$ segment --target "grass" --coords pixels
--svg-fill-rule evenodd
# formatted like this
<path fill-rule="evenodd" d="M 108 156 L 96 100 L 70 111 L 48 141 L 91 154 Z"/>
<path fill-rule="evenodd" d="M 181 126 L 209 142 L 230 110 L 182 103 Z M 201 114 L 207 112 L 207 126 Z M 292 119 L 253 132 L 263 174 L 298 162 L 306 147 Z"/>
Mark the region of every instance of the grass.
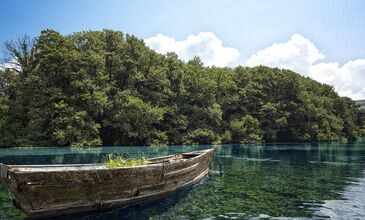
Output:
<path fill-rule="evenodd" d="M 125 167 L 131 167 L 135 166 L 144 165 L 146 160 L 145 157 L 142 156 L 130 158 L 126 158 L 120 155 L 110 154 L 108 154 L 105 162 L 106 167 L 110 168 Z"/>

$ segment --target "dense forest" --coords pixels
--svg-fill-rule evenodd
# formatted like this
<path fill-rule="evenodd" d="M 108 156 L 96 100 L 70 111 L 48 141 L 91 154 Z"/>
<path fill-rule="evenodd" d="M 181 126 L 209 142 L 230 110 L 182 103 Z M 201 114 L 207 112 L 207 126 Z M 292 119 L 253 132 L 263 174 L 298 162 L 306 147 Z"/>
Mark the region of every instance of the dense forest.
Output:
<path fill-rule="evenodd" d="M 331 86 L 319 83 L 289 70 L 272 68 L 262 66 L 251 68 L 239 66 L 235 68 L 205 67 L 198 57 L 186 62 L 180 61 L 175 53 L 161 55 L 147 47 L 141 39 L 112 30 L 80 32 L 65 36 L 53 30 L 45 30 L 35 39 L 24 37 L 4 43 L 8 60 L 15 62 L 16 67 L 0 70 L 0 146 L 60 146 L 135 145 L 194 144 L 275 142 L 294 141 L 324 141 L 348 139 L 354 139 L 365 136 L 365 110 L 358 108 L 355 102 L 348 98 L 339 96 Z"/>

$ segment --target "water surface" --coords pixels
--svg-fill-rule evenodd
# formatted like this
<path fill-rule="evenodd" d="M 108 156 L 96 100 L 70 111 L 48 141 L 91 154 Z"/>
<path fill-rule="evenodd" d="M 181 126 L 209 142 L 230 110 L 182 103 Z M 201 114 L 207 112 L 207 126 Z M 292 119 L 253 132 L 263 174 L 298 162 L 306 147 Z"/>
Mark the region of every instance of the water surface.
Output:
<path fill-rule="evenodd" d="M 216 146 L 216 153 L 212 166 L 212 170 L 218 170 L 219 165 L 223 166 L 224 176 L 214 175 L 213 173 L 200 184 L 185 190 L 180 191 L 160 200 L 122 209 L 118 209 L 107 212 L 75 216 L 75 219 L 198 219 L 321 219 L 329 218 L 336 219 L 365 219 L 365 179 L 364 175 L 365 161 L 365 143 L 362 141 L 354 143 L 327 143 L 244 145 L 232 145 Z M 204 149 L 212 146 L 171 146 L 167 147 L 108 147 L 86 148 L 18 148 L 0 149 L 0 162 L 10 164 L 48 164 L 71 163 L 91 163 L 102 162 L 107 154 L 113 153 L 143 154 L 147 157 L 151 157 L 167 155 L 199 149 Z M 12 206 L 11 195 L 4 187 L 0 185 L 0 218 L 15 218 L 20 219 L 25 217 Z"/>

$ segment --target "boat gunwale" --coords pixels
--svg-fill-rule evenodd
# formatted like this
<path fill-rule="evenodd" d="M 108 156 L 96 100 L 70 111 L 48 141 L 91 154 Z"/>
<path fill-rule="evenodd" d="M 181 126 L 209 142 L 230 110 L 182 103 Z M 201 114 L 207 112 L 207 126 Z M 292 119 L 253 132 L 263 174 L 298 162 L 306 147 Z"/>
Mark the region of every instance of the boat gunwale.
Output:
<path fill-rule="evenodd" d="M 95 171 L 95 170 L 99 171 L 116 170 L 138 169 L 150 167 L 157 167 L 162 166 L 166 163 L 169 163 L 169 161 L 161 161 L 161 162 L 139 165 L 135 166 L 117 167 L 110 168 L 106 167 L 104 163 L 86 164 L 65 164 L 43 165 L 9 165 L 3 164 L 8 167 L 8 172 L 15 173 L 29 173 L 58 172 L 63 172 L 67 171 L 76 172 Z M 177 163 L 182 162 L 194 160 L 199 158 L 203 156 L 211 151 L 214 151 L 214 148 L 207 149 L 201 150 L 191 152 L 181 153 L 181 155 L 194 155 L 193 157 L 179 160 Z M 151 160 L 155 160 L 172 158 L 176 155 L 169 155 L 165 156 L 146 159 L 147 161 Z M 56 170 L 51 168 L 61 168 Z M 64 167 L 66 169 L 60 169 Z"/>
<path fill-rule="evenodd" d="M 186 158 L 180 158 L 174 162 L 165 159 L 167 159 L 176 157 L 176 155 L 171 155 L 152 158 L 149 159 L 156 160 L 157 163 L 147 164 L 130 167 L 124 167 L 108 168 L 103 164 L 66 164 L 44 165 L 10 165 L 0 164 L 2 168 L 6 168 L 5 173 L 1 168 L 1 176 L 0 180 L 5 182 L 5 185 L 17 187 L 18 183 L 13 177 L 18 174 L 30 175 L 39 173 L 56 173 L 71 172 L 80 173 L 84 172 L 117 171 L 117 172 L 130 170 L 133 172 L 145 169 L 149 170 L 158 167 L 160 169 L 168 164 L 192 163 L 197 162 L 203 157 L 210 155 L 210 161 L 214 155 L 215 147 L 207 149 L 194 151 L 183 153 L 181 155 L 186 155 Z M 79 212 L 76 210 L 81 210 L 80 212 L 110 209 L 119 206 L 123 206 L 140 203 L 146 200 L 150 200 L 159 198 L 180 188 L 196 183 L 208 174 L 209 168 L 207 168 L 191 180 L 173 188 L 165 189 L 159 192 L 142 195 L 138 195 L 130 198 L 114 199 L 108 199 L 103 201 L 103 202 L 89 203 L 85 205 L 76 205 L 79 207 L 74 207 L 75 209 L 69 207 L 63 208 L 50 208 L 46 210 L 36 209 L 29 203 L 28 198 L 21 199 L 21 200 L 17 207 L 30 217 L 45 217 L 56 216 L 60 214 L 70 214 Z M 177 172 L 176 171 L 168 172 L 172 176 L 182 173 L 186 173 L 193 166 L 195 170 L 199 163 L 192 165 Z M 10 190 L 17 196 L 22 196 L 22 193 L 19 194 L 15 188 L 14 190 Z M 57 168 L 56 170 L 52 170 L 52 168 Z M 162 171 L 166 171 L 164 167 Z M 6 177 L 2 175 L 6 173 Z M 79 169 L 83 167 L 85 169 Z M 205 166 L 204 163 L 201 164 Z"/>

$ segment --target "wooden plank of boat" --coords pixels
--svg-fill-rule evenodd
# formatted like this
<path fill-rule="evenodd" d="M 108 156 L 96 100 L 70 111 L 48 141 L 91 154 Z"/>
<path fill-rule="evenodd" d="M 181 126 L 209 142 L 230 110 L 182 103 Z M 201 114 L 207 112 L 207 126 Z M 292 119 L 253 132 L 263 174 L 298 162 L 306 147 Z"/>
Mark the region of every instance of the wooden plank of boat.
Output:
<path fill-rule="evenodd" d="M 148 159 L 145 165 L 130 167 L 107 168 L 104 164 L 83 164 L 61 165 L 7 165 L 1 164 L 0 169 L 0 175 L 1 179 L 14 195 L 16 202 L 16 206 L 29 216 L 39 218 L 70 214 L 91 211 L 108 209 L 141 203 L 147 200 L 157 199 L 179 189 L 196 183 L 200 181 L 208 174 L 209 166 L 213 157 L 214 149 L 195 151 L 188 153 L 184 153 L 178 156 L 169 156 L 153 158 Z"/>

